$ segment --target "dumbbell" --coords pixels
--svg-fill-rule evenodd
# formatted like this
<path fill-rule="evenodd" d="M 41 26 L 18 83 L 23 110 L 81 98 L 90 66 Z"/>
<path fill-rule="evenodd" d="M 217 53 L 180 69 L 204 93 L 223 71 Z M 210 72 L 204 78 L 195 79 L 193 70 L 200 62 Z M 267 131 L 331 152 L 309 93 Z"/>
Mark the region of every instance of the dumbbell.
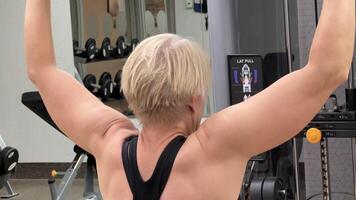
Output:
<path fill-rule="evenodd" d="M 124 95 L 122 91 L 121 90 L 121 84 L 122 70 L 120 70 L 116 73 L 114 81 L 114 87 L 115 85 L 112 97 L 116 99 L 123 99 L 124 97 Z"/>
<path fill-rule="evenodd" d="M 103 72 L 99 79 L 99 85 L 103 85 L 107 80 L 110 80 L 112 83 L 112 78 L 110 73 L 108 72 Z"/>
<path fill-rule="evenodd" d="M 0 157 L 1 164 L 0 165 L 0 174 L 3 175 L 7 174 L 14 171 L 17 165 L 19 157 L 19 153 L 18 150 L 12 147 L 10 147 L 8 146 L 1 150 Z"/>
<path fill-rule="evenodd" d="M 89 38 L 86 42 L 85 44 L 85 48 L 80 48 L 79 45 L 78 41 L 73 41 L 74 54 L 75 56 L 84 57 L 88 59 L 88 60 L 92 60 L 95 58 L 98 51 L 96 47 L 96 42 L 93 38 Z"/>
<path fill-rule="evenodd" d="M 126 56 L 127 54 L 127 50 L 128 48 L 126 44 L 125 39 L 123 36 L 119 36 L 117 40 L 116 41 L 116 47 L 114 49 L 115 51 L 115 55 L 120 58 L 122 58 Z"/>
<path fill-rule="evenodd" d="M 131 40 L 131 44 L 130 49 L 131 47 L 131 52 L 137 47 L 140 41 L 137 39 L 135 38 Z"/>
<path fill-rule="evenodd" d="M 121 90 L 120 92 L 121 78 L 122 70 L 120 70 L 116 73 L 114 81 L 112 81 L 112 76 L 111 75 L 109 72 L 104 72 L 101 76 L 99 80 L 99 85 L 100 85 L 104 84 L 106 80 L 111 80 L 114 88 L 113 90 L 112 97 L 118 99 L 120 99 L 125 98 Z"/>
<path fill-rule="evenodd" d="M 101 98 L 102 101 L 107 101 L 112 94 L 113 90 L 113 85 L 112 81 L 108 79 L 99 81 L 102 83 L 96 84 L 96 78 L 93 74 L 89 74 L 84 78 L 83 82 L 84 86 L 91 92 L 97 96 Z M 97 92 L 94 92 L 96 88 Z"/>
<path fill-rule="evenodd" d="M 113 49 L 111 45 L 111 40 L 109 39 L 111 38 L 105 37 L 102 42 L 101 48 L 100 48 L 99 52 L 99 56 L 102 58 L 107 58 L 111 56 Z"/>
<path fill-rule="evenodd" d="M 131 54 L 135 49 L 138 45 L 139 44 L 139 40 L 135 38 L 131 40 L 131 43 L 128 48 L 128 54 Z"/>

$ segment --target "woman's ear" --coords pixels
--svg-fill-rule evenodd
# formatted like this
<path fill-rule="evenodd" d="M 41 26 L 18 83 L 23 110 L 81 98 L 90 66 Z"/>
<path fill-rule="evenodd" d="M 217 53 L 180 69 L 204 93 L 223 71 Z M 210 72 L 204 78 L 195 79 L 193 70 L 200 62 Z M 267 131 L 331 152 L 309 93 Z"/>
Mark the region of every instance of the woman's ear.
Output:
<path fill-rule="evenodd" d="M 189 110 L 193 113 L 196 111 L 195 106 L 194 97 L 192 97 L 191 100 L 188 105 Z"/>
<path fill-rule="evenodd" d="M 194 96 L 192 97 L 191 98 L 191 99 L 188 105 L 189 108 L 191 112 L 195 113 L 196 112 L 199 110 L 200 101 L 202 101 L 202 97 L 200 96 Z"/>

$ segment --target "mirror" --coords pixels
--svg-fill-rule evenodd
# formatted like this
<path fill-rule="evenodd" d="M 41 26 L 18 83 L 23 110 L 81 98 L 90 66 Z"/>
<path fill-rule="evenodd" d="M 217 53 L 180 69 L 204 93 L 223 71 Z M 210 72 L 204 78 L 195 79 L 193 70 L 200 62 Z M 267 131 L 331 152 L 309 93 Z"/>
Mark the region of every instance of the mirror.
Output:
<path fill-rule="evenodd" d="M 119 86 L 120 75 L 120 71 L 135 45 L 146 38 L 161 33 L 174 33 L 199 43 L 209 55 L 209 38 L 207 10 L 206 1 L 187 1 L 176 0 L 172 1 L 164 0 L 70 0 L 72 22 L 74 55 L 77 71 L 84 84 L 90 79 L 84 79 L 89 75 L 93 75 L 96 79 L 97 83 L 102 82 L 102 78 L 110 76 L 115 83 Z M 96 90 L 92 91 L 103 100 L 108 105 L 126 114 L 130 114 L 125 100 L 116 87 L 113 96 L 109 97 L 105 97 Z M 206 114 L 210 114 L 210 106 L 207 105 Z"/>

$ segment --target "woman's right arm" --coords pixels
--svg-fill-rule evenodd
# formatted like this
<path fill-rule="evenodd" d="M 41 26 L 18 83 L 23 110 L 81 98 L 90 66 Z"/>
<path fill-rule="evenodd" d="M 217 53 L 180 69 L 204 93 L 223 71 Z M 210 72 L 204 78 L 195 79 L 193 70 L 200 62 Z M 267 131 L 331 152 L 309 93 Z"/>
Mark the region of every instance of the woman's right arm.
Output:
<path fill-rule="evenodd" d="M 52 36 L 50 7 L 51 9 L 51 0 L 26 0 L 25 33 L 25 45 L 26 61 L 28 76 L 37 88 L 46 106 L 50 115 L 58 127 L 73 141 L 87 151 L 96 156 L 100 155 L 106 147 L 106 143 L 109 139 L 108 135 L 117 134 L 118 130 L 127 129 L 134 130 L 135 128 L 126 116 L 111 108 L 105 105 L 93 95 L 70 74 L 58 68 L 56 64 Z"/>
<path fill-rule="evenodd" d="M 227 108 L 213 115 L 201 126 L 196 135 L 203 147 L 209 152 L 216 155 L 219 159 L 227 158 L 231 158 L 235 155 L 242 155 L 247 158 L 273 148 L 290 139 L 300 132 L 315 115 L 326 101 L 331 93 L 342 83 L 347 79 L 348 74 L 351 64 L 354 49 L 355 27 L 355 0 L 324 0 L 324 4 L 319 23 L 312 45 L 308 64 L 302 69 L 294 72 L 285 76 L 263 91 L 244 102 Z"/>

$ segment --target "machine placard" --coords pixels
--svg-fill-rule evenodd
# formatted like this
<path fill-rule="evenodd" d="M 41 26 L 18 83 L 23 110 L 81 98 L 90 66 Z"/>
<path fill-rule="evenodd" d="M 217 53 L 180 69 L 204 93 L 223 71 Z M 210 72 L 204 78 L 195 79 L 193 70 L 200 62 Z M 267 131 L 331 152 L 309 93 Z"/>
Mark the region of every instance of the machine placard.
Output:
<path fill-rule="evenodd" d="M 231 105 L 242 102 L 242 101 L 246 100 L 250 97 L 263 90 L 262 70 L 263 58 L 258 55 L 228 55 L 229 78 L 230 96 L 230 101 Z"/>

